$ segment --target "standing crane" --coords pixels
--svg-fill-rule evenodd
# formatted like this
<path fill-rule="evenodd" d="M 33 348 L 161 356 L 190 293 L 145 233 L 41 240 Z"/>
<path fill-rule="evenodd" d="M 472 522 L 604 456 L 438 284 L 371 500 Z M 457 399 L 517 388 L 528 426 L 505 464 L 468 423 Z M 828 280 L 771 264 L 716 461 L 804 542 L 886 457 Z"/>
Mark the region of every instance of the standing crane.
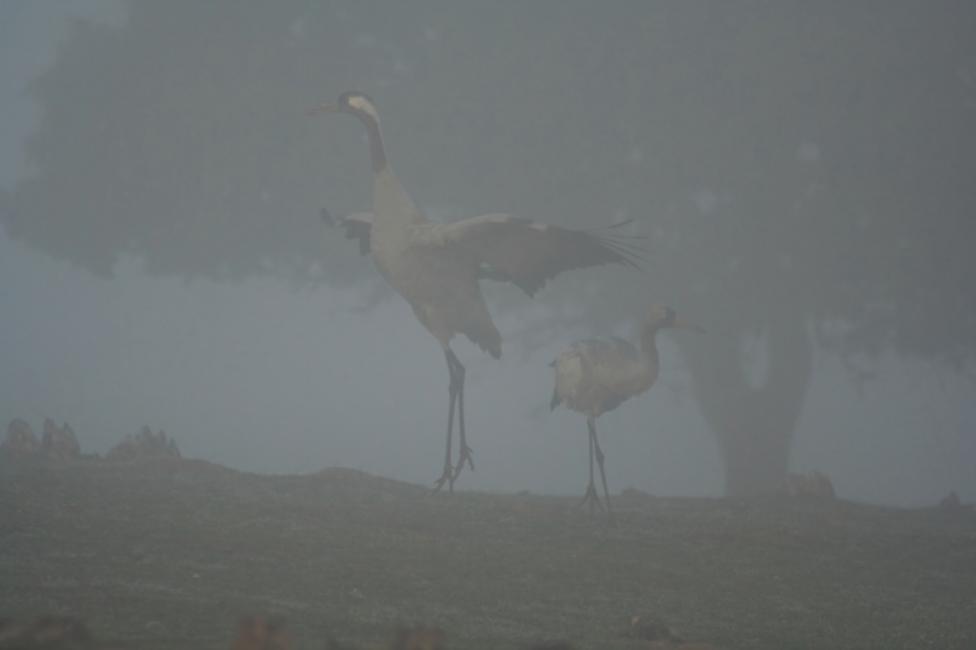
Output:
<path fill-rule="evenodd" d="M 391 169 L 382 138 L 378 111 L 372 99 L 360 92 L 344 92 L 335 104 L 318 105 L 311 113 L 344 113 L 356 116 L 366 128 L 373 176 L 373 213 L 359 213 L 341 220 L 348 237 L 358 239 L 362 253 L 369 252 L 382 277 L 409 303 L 421 324 L 435 337 L 443 349 L 449 373 L 449 402 L 445 456 L 442 474 L 434 483 L 436 492 L 446 483 L 451 491 L 465 464 L 474 469 L 471 447 L 467 445 L 464 412 L 464 368 L 449 344 L 454 336 L 461 333 L 496 359 L 501 357 L 501 339 L 484 302 L 479 283 L 481 277 L 512 282 L 531 297 L 546 281 L 564 270 L 613 263 L 636 267 L 642 251 L 634 238 L 611 228 L 583 231 L 549 225 L 504 214 L 488 214 L 445 224 L 431 222 L 412 200 Z M 459 455 L 452 465 L 452 435 L 455 411 L 458 417 Z"/>
<path fill-rule="evenodd" d="M 586 416 L 589 442 L 589 481 L 586 492 L 580 505 L 588 504 L 592 512 L 594 504 L 602 508 L 595 488 L 593 462 L 595 457 L 598 463 L 606 500 L 607 513 L 612 517 L 609 494 L 604 468 L 604 455 L 597 437 L 596 420 L 600 415 L 614 409 L 626 400 L 649 390 L 656 380 L 659 372 L 659 359 L 655 341 L 658 331 L 665 328 L 680 328 L 704 331 L 699 327 L 679 319 L 672 308 L 656 304 L 651 306 L 640 330 L 640 348 L 621 338 L 579 340 L 562 352 L 551 365 L 555 368 L 555 385 L 550 404 L 551 411 L 564 401 L 568 408 Z"/>

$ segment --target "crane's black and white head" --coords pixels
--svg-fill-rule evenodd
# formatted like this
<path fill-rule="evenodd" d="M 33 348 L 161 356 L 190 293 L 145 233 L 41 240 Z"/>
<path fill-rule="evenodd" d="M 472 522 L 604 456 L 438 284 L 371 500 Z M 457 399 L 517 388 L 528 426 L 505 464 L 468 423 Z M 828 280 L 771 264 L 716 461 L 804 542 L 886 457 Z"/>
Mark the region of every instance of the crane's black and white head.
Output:
<path fill-rule="evenodd" d="M 354 115 L 366 123 L 379 124 L 379 116 L 375 104 L 371 98 L 364 93 L 356 91 L 348 91 L 341 94 L 335 104 L 323 104 L 312 109 L 312 114 L 331 113 L 345 113 Z"/>
<path fill-rule="evenodd" d="M 661 304 L 651 304 L 644 322 L 646 328 L 655 330 L 665 328 L 688 329 L 703 332 L 704 330 L 699 326 L 688 322 L 678 317 L 675 310 L 669 306 Z"/>

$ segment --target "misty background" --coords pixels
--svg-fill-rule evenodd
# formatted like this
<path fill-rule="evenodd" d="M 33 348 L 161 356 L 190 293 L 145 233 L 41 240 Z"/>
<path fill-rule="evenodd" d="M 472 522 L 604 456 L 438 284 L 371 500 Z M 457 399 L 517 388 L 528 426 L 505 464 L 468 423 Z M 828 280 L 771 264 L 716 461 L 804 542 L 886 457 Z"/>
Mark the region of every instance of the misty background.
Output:
<path fill-rule="evenodd" d="M 350 118 L 308 119 L 305 109 L 355 87 L 378 103 L 393 165 L 410 194 L 435 218 L 450 219 L 497 211 L 580 228 L 632 218 L 653 249 L 645 274 L 606 268 L 565 273 L 531 300 L 509 287 L 486 285 L 486 295 L 506 344 L 499 363 L 462 340 L 454 346 L 468 370 L 467 418 L 478 471 L 464 475 L 459 488 L 581 493 L 587 479 L 584 418 L 563 409 L 548 413 L 552 358 L 571 340 L 596 334 L 630 336 L 648 301 L 666 302 L 708 330 L 707 336 L 662 335 L 662 375 L 653 390 L 599 419 L 612 491 L 632 486 L 660 495 L 721 495 L 727 481 L 714 423 L 732 408 L 710 398 L 708 376 L 729 387 L 721 368 L 741 364 L 746 390 L 776 377 L 779 345 L 809 353 L 785 357 L 783 411 L 791 469 L 825 471 L 844 498 L 900 505 L 932 504 L 954 488 L 965 501 L 976 498 L 976 402 L 970 362 L 976 333 L 973 292 L 973 118 L 976 113 L 976 11 L 966 3 L 642 3 L 598 7 L 580 3 L 449 5 L 442 3 L 138 3 L 93 1 L 0 4 L 0 234 L 0 419 L 68 421 L 87 451 L 102 452 L 143 425 L 165 429 L 187 455 L 261 472 L 304 472 L 337 465 L 428 484 L 440 468 L 446 374 L 438 347 L 355 247 L 317 218 L 322 205 L 338 214 L 369 208 L 369 171 L 361 126 Z"/>

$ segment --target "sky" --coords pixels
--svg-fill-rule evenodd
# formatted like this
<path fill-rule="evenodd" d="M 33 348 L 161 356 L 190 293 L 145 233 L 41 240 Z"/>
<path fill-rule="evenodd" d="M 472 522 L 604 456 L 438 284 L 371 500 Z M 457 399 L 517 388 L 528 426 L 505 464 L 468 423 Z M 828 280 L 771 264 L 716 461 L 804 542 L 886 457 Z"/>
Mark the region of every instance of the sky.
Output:
<path fill-rule="evenodd" d="M 394 295 L 375 303 L 359 290 L 324 287 L 300 289 L 271 278 L 229 284 L 146 275 L 138 258 L 122 259 L 112 279 L 98 278 L 0 234 L 0 421 L 25 418 L 38 432 L 45 417 L 71 424 L 86 451 L 103 453 L 124 436 L 146 425 L 175 437 L 184 455 L 253 471 L 287 473 L 341 466 L 426 484 L 440 475 L 448 376 L 438 344 L 417 323 L 407 304 Z M 817 354 L 814 379 L 807 396 L 791 457 L 794 470 L 827 472 L 841 496 L 859 501 L 908 506 L 932 504 L 953 489 L 965 500 L 976 499 L 976 405 L 974 385 L 916 363 L 888 357 L 879 361 L 878 379 L 859 389 L 835 359 Z M 509 343 L 502 361 L 494 361 L 463 340 L 454 346 L 467 368 L 467 422 L 477 470 L 462 476 L 457 488 L 582 494 L 586 480 L 586 432 L 584 418 L 564 409 L 548 412 L 553 373 L 548 364 L 565 344 L 590 333 L 571 330 L 531 352 Z M 612 491 L 633 487 L 661 496 L 719 496 L 723 487 L 722 467 L 715 443 L 691 398 L 688 374 L 672 338 L 661 336 L 662 372 L 657 386 L 598 420 Z M 51 61 L 67 20 L 76 15 L 119 21 L 113 1 L 86 0 L 75 2 L 0 2 L 0 184 L 7 189 L 29 174 L 20 149 L 35 123 L 36 111 L 26 84 Z M 523 307 L 496 318 L 503 335 L 541 318 L 540 307 L 526 298 Z M 621 323 L 618 334 L 632 337 L 633 325 Z M 323 229 L 322 238 L 341 235 Z"/>

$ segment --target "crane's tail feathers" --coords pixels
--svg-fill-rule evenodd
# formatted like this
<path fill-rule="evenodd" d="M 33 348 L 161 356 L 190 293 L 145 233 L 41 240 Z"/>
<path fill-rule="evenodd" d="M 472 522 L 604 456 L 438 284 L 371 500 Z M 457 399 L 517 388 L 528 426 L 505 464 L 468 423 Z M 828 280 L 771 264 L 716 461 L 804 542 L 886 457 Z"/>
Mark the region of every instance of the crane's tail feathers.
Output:
<path fill-rule="evenodd" d="M 499 359 L 502 354 L 502 348 L 501 335 L 490 320 L 478 323 L 472 323 L 464 332 L 465 336 L 473 343 L 477 345 L 485 352 L 494 358 Z"/>

